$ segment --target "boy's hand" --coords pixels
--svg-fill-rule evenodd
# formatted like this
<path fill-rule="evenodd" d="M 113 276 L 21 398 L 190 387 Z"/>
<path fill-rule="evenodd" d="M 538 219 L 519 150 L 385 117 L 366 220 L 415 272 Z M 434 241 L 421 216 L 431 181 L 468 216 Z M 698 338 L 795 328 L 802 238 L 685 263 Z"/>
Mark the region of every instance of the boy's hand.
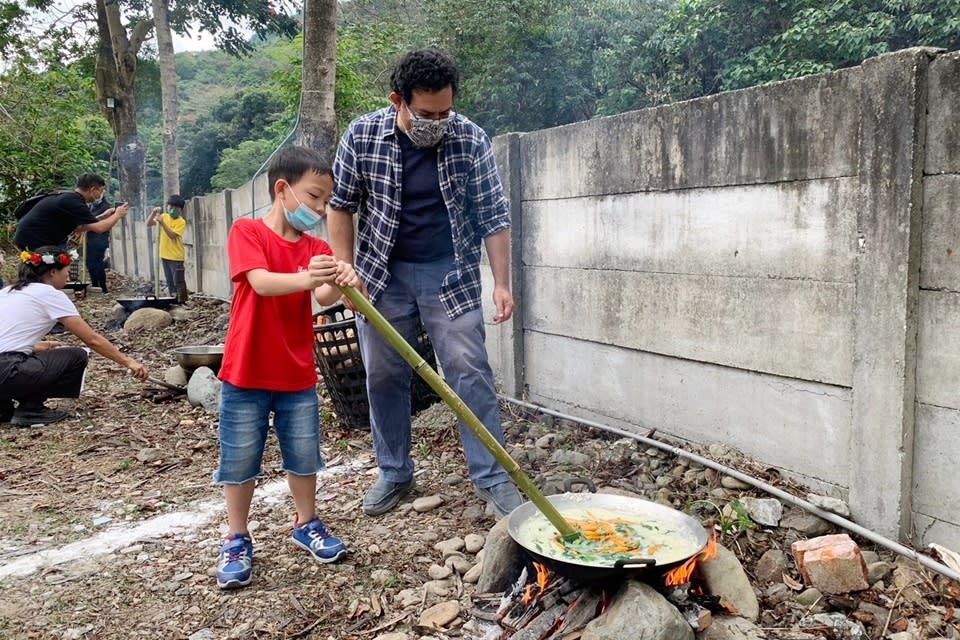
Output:
<path fill-rule="evenodd" d="M 343 261 L 337 261 L 337 271 L 335 280 L 335 284 L 341 286 L 347 286 L 359 289 L 361 288 L 362 284 L 352 265 Z"/>
<path fill-rule="evenodd" d="M 312 257 L 308 265 L 307 274 L 308 272 L 311 282 L 311 287 L 315 288 L 324 284 L 333 284 L 338 272 L 338 267 L 337 262 L 333 256 L 325 255 L 317 255 Z"/>

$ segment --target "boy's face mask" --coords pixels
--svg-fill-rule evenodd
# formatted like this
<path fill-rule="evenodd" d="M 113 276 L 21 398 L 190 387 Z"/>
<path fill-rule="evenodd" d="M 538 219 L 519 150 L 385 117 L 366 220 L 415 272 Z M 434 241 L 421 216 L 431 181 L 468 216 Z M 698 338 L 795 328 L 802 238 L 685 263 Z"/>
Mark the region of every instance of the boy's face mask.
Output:
<path fill-rule="evenodd" d="M 178 210 L 174 208 L 168 208 L 167 211 L 168 214 L 171 218 L 176 219 L 180 217 L 182 213 Z"/>
<path fill-rule="evenodd" d="M 321 220 L 322 216 L 299 201 L 291 186 L 290 192 L 298 203 L 298 207 L 293 212 L 284 207 L 285 217 L 290 226 L 298 231 L 303 232 L 309 231 L 318 225 Z"/>

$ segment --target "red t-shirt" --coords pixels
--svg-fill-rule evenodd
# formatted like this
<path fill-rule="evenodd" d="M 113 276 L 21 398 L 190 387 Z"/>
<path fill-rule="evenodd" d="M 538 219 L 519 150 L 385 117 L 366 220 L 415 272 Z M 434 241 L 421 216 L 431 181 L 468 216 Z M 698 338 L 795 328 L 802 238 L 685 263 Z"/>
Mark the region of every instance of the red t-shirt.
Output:
<path fill-rule="evenodd" d="M 306 270 L 313 255 L 333 255 L 330 246 L 323 240 L 304 234 L 295 242 L 285 240 L 270 229 L 260 220 L 238 219 L 229 231 L 227 246 L 231 278 L 235 286 L 223 359 L 218 378 L 238 387 L 274 391 L 301 391 L 316 385 L 317 379 L 313 351 L 312 290 L 280 296 L 260 296 L 253 289 L 246 276 L 247 272 L 261 268 L 274 273 L 294 273 Z"/>

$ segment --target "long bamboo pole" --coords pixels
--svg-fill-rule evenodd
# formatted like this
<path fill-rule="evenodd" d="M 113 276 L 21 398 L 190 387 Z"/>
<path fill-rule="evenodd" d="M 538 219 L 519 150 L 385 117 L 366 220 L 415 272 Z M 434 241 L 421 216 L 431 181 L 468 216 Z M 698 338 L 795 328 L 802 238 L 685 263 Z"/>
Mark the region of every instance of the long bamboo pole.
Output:
<path fill-rule="evenodd" d="M 446 382 L 376 309 L 359 291 L 350 287 L 340 287 L 341 291 L 367 320 L 398 352 L 404 359 L 451 408 L 458 417 L 487 449 L 507 472 L 516 484 L 558 531 L 564 540 L 572 541 L 582 536 L 581 532 L 568 523 L 522 470 L 509 454 Z"/>
<path fill-rule="evenodd" d="M 154 233 L 156 242 L 154 272 L 154 295 L 156 298 L 160 298 L 160 271 L 161 267 L 160 246 L 160 233 L 162 233 L 162 228 L 158 221 L 154 228 Z"/>

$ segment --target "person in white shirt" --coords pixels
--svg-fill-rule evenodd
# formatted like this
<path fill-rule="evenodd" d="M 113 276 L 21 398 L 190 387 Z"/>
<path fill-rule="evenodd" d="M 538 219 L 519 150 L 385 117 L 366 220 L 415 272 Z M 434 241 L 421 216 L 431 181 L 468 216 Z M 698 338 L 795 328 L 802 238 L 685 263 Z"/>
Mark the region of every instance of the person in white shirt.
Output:
<path fill-rule="evenodd" d="M 79 397 L 88 357 L 88 351 L 81 347 L 71 347 L 57 341 L 44 339 L 57 321 L 94 351 L 126 367 L 137 378 L 143 380 L 149 376 L 146 366 L 121 353 L 119 349 L 92 329 L 80 316 L 74 304 L 62 290 L 70 278 L 70 264 L 78 257 L 74 251 L 67 252 L 56 246 L 45 246 L 33 251 L 25 250 L 20 253 L 17 280 L 0 291 L 0 421 L 22 426 L 57 422 L 68 417 L 67 413 L 44 406 L 45 399 Z"/>

